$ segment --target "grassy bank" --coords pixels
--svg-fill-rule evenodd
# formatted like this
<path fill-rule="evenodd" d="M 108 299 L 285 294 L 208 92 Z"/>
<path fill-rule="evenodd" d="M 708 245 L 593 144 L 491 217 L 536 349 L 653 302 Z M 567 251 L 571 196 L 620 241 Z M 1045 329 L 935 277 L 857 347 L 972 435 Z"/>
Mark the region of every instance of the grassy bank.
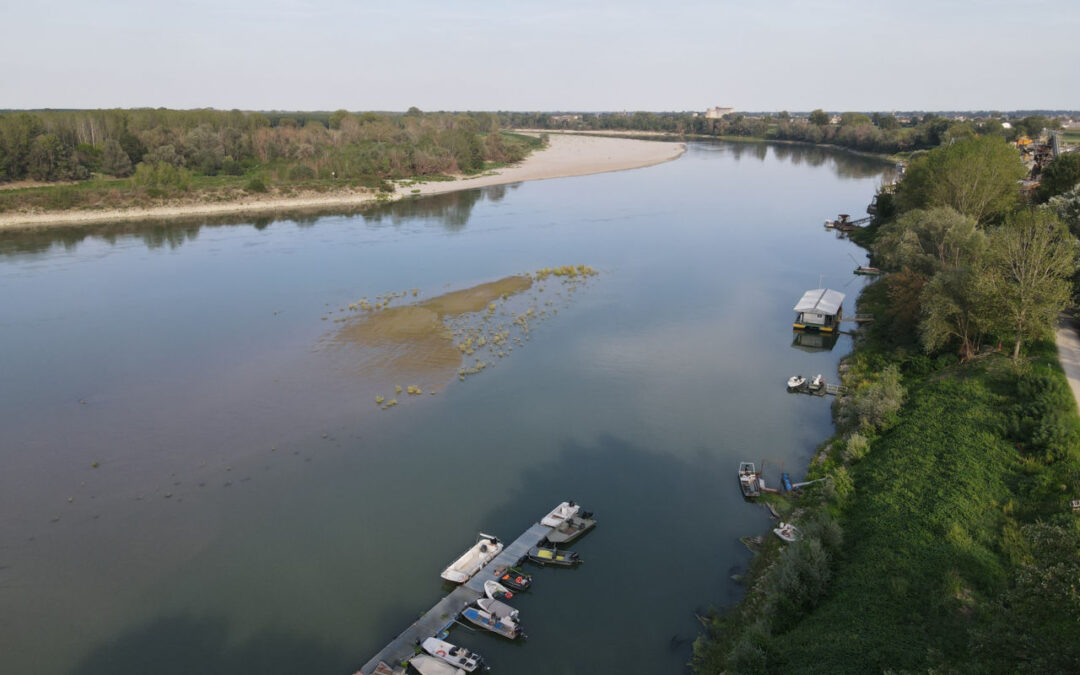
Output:
<path fill-rule="evenodd" d="M 854 392 L 836 403 L 838 433 L 821 447 L 808 473 L 811 478 L 829 476 L 831 480 L 779 505 L 803 527 L 804 540 L 785 548 L 771 535 L 748 577 L 748 598 L 731 613 L 710 621 L 707 634 L 695 647 L 696 672 L 927 672 L 1074 672 L 1080 665 L 1080 568 L 1075 561 L 1080 532 L 1068 503 L 1080 495 L 1080 417 L 1051 342 L 1038 343 L 1018 362 L 997 351 L 987 351 L 963 365 L 950 353 L 931 358 L 914 349 L 914 337 L 892 319 L 886 283 L 879 282 L 863 292 L 859 311 L 886 318 L 864 335 L 842 366 L 843 379 Z M 900 398 L 881 385 L 891 371 L 899 375 Z M 1059 575 L 1069 580 L 1057 587 L 1047 584 Z"/>

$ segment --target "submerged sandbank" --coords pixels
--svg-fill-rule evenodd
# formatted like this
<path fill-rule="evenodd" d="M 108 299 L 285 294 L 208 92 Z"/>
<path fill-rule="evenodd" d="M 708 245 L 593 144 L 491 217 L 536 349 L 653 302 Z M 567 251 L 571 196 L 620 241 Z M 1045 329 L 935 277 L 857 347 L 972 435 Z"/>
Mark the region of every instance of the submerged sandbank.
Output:
<path fill-rule="evenodd" d="M 584 175 L 646 167 L 675 159 L 685 153 L 686 146 L 682 143 L 647 141 L 632 139 L 552 135 L 548 147 L 534 153 L 518 164 L 474 177 L 460 177 L 456 180 L 416 183 L 407 181 L 390 195 L 350 189 L 328 194 L 283 198 L 256 196 L 233 202 L 201 204 L 181 204 L 142 208 L 0 214 L 0 230 L 158 219 L 178 219 L 222 215 L 250 215 L 339 208 L 354 208 L 372 203 L 418 195 L 427 195 L 517 182 Z"/>

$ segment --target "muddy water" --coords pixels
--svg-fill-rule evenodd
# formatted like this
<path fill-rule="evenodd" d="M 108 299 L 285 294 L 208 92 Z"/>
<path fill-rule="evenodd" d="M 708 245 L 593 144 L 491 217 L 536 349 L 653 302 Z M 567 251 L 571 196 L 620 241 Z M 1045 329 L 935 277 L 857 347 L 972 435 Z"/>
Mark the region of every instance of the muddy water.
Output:
<path fill-rule="evenodd" d="M 860 251 L 821 229 L 824 218 L 861 211 L 881 178 L 882 165 L 845 155 L 785 146 L 696 144 L 678 161 L 646 169 L 444 195 L 367 214 L 245 223 L 61 230 L 0 237 L 0 673 L 349 673 L 444 593 L 437 573 L 482 531 L 513 538 L 558 501 L 573 497 L 598 513 L 600 526 L 574 546 L 586 561 L 578 571 L 539 570 L 534 591 L 518 602 L 531 639 L 520 645 L 457 628 L 451 638 L 479 650 L 503 673 L 678 672 L 689 657 L 697 610 L 733 601 L 740 589 L 730 578 L 749 559 L 737 537 L 762 531 L 768 518 L 739 499 L 733 475 L 739 460 L 769 458 L 797 475 L 830 426 L 827 400 L 786 394 L 783 383 L 793 372 L 830 374 L 850 343 L 843 336 L 831 351 L 792 344 L 790 307 L 820 280 L 854 297 L 863 281 L 850 275 Z M 600 273 L 570 291 L 554 279 L 457 307 L 445 302 L 488 284 L 565 264 L 588 264 Z M 496 327 L 512 331 L 504 357 L 466 353 Z M 390 295 L 388 330 L 348 305 Z M 492 365 L 462 378 L 480 357 Z M 425 359 L 408 350 L 429 339 Z M 397 394 L 413 384 L 425 395 Z M 385 410 L 375 396 L 400 402 Z M 491 301 L 497 310 L 481 331 Z"/>

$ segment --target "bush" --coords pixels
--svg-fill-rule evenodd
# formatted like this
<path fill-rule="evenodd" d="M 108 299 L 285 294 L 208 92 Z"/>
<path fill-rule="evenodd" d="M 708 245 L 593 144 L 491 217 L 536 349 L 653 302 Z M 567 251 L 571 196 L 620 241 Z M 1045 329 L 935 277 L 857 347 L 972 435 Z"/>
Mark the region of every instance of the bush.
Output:
<path fill-rule="evenodd" d="M 845 444 L 843 456 L 844 461 L 850 463 L 856 462 L 864 457 L 869 450 L 870 445 L 868 439 L 862 434 L 858 432 L 854 432 L 848 438 Z"/>
<path fill-rule="evenodd" d="M 268 189 L 261 177 L 255 176 L 250 179 L 244 189 L 251 192 L 265 193 Z"/>
<path fill-rule="evenodd" d="M 877 380 L 863 385 L 856 390 L 852 398 L 852 412 L 859 427 L 868 430 L 878 430 L 887 428 L 893 424 L 902 405 L 904 396 L 904 389 L 900 382 L 901 378 L 899 371 L 895 365 L 890 365 L 881 372 Z"/>
<path fill-rule="evenodd" d="M 302 181 L 311 180 L 316 177 L 316 173 L 314 169 L 306 165 L 300 164 L 291 168 L 289 175 L 290 180 L 297 181 Z"/>

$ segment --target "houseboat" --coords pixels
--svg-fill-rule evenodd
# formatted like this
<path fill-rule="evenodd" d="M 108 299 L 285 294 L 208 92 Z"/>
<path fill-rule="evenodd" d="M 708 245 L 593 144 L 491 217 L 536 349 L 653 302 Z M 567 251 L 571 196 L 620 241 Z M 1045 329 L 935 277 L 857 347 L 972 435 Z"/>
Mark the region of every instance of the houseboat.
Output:
<path fill-rule="evenodd" d="M 796 313 L 796 317 L 793 327 L 797 330 L 815 330 L 825 332 L 835 332 L 839 330 L 839 324 L 842 318 L 842 305 L 845 295 L 837 291 L 829 289 L 814 289 L 805 292 L 801 299 L 793 308 Z"/>

